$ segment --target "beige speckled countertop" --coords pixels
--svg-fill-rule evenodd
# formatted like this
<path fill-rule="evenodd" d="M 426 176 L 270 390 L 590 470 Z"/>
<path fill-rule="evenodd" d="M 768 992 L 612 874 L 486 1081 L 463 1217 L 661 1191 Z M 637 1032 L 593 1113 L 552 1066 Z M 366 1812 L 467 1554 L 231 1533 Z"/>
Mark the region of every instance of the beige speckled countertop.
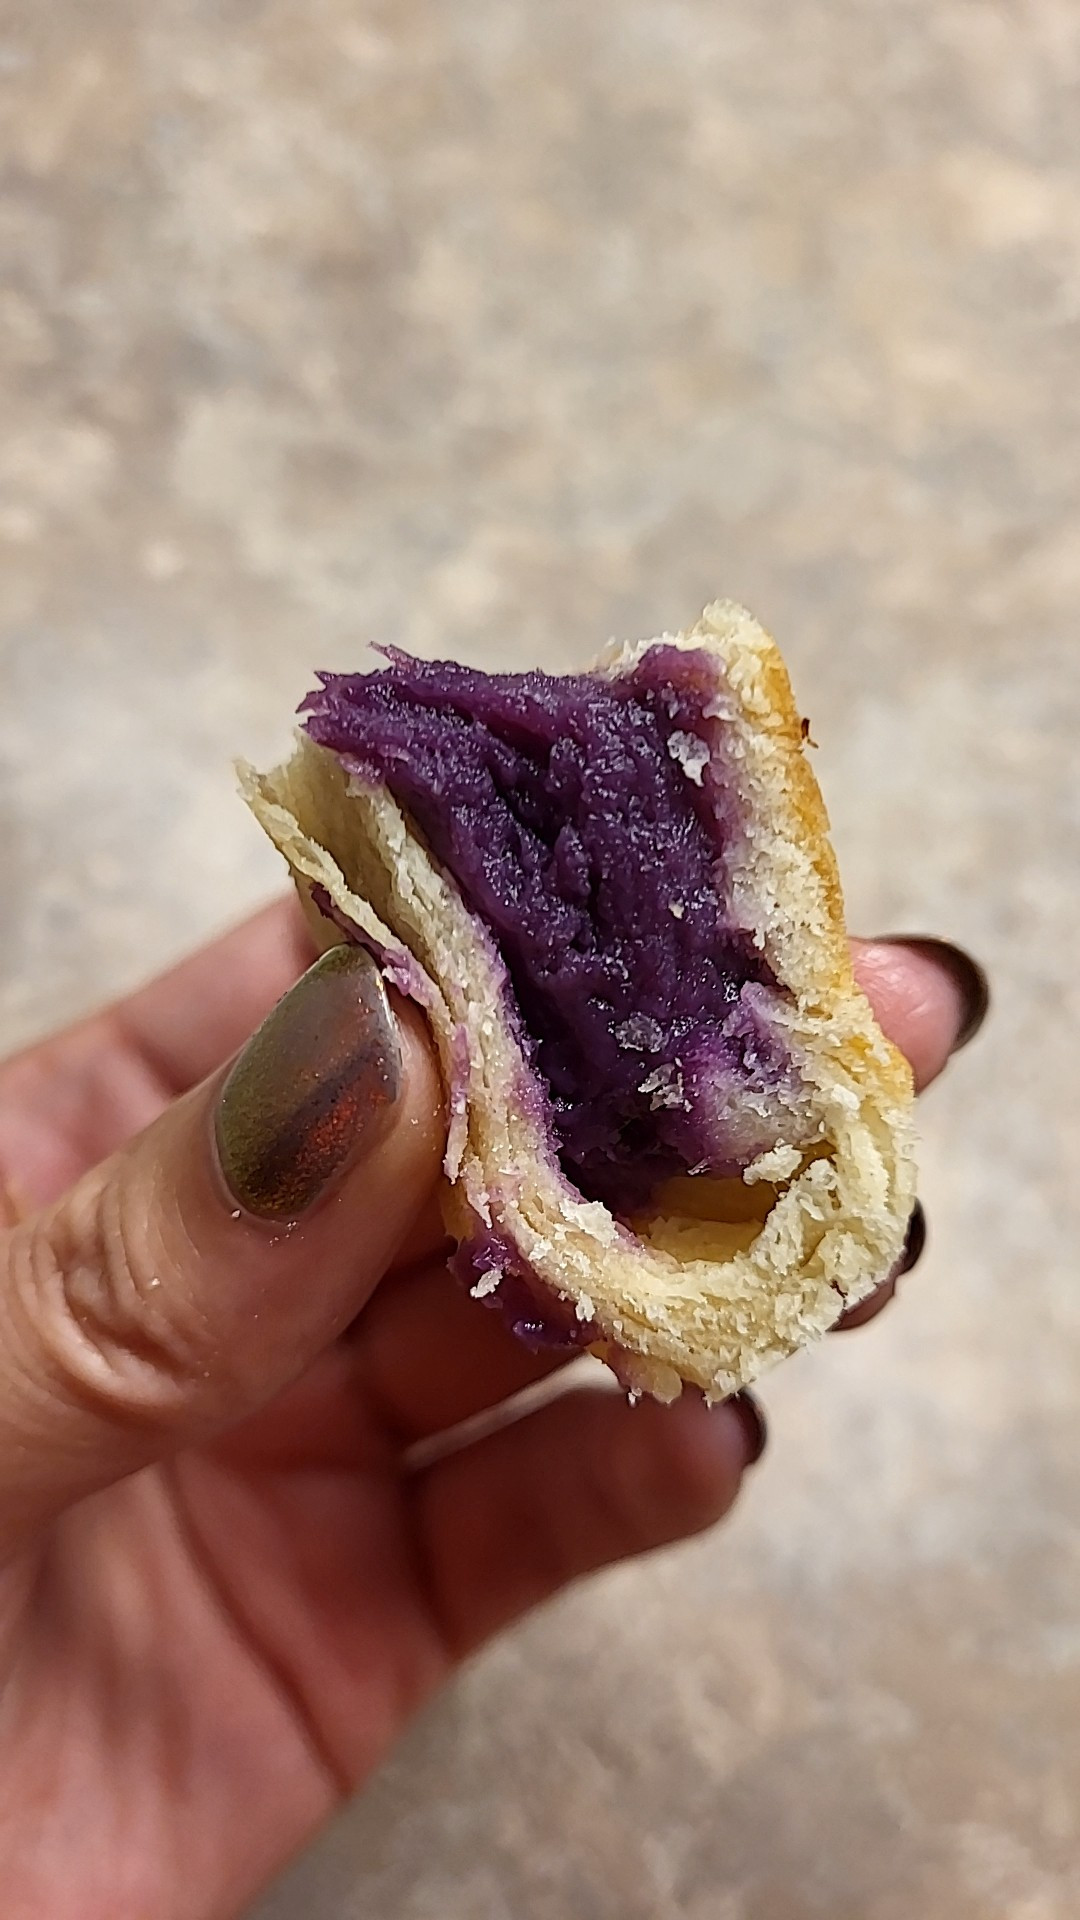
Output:
<path fill-rule="evenodd" d="M 991 963 L 998 995 L 994 1023 L 925 1104 L 925 1186 L 933 1246 L 899 1309 L 869 1331 L 793 1362 L 767 1385 L 774 1446 L 727 1531 L 581 1590 L 498 1646 L 430 1713 L 362 1803 L 259 1911 L 263 1920 L 1072 1920 L 1080 1910 L 1080 1326 L 1077 1063 L 1080 823 L 1074 762 L 1080 714 L 1080 13 L 1072 0 L 607 0 L 94 0 L 10 0 L 0 11 L 0 600 L 1 1018 L 10 1045 L 141 976 L 274 888 L 276 865 L 232 793 L 230 755 L 274 753 L 314 666 L 355 663 L 368 636 L 493 663 L 580 662 L 598 642 L 682 623 L 719 590 L 745 598 L 782 639 L 815 731 L 855 924 L 949 931 Z"/>

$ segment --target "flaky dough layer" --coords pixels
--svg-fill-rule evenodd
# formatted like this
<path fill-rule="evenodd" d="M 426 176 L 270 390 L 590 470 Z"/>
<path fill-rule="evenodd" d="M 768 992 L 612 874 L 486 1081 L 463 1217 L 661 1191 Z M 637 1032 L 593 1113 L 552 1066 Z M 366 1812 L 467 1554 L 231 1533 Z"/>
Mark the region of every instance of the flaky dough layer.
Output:
<path fill-rule="evenodd" d="M 387 790 L 349 780 L 336 757 L 302 735 L 293 759 L 267 776 L 242 769 L 245 795 L 266 831 L 286 856 L 323 945 L 343 937 L 310 902 L 317 886 L 382 956 L 389 978 L 424 1007 L 439 1051 L 451 1112 L 446 1164 L 448 1225 L 463 1240 L 482 1233 L 573 1311 L 593 1350 L 612 1362 L 624 1384 L 673 1399 L 685 1380 L 721 1398 L 829 1327 L 883 1279 L 899 1260 L 915 1196 L 910 1068 L 882 1033 L 854 980 L 825 808 L 804 752 L 803 731 L 782 659 L 773 642 L 741 608 L 723 601 L 710 606 L 692 632 L 607 652 L 594 671 L 613 678 L 631 671 L 649 644 L 704 649 L 720 668 L 704 735 L 740 796 L 744 828 L 724 850 L 732 919 L 751 931 L 790 1000 L 778 1016 L 801 1072 L 798 1138 L 818 1140 L 809 1152 L 781 1145 L 754 1163 L 732 1205 L 731 1183 L 671 1182 L 659 1214 L 633 1232 L 569 1183 L 561 1170 L 532 1073 L 517 1041 L 507 972 L 485 929 L 432 858 Z M 498 1260 L 483 1291 L 498 1290 Z"/>

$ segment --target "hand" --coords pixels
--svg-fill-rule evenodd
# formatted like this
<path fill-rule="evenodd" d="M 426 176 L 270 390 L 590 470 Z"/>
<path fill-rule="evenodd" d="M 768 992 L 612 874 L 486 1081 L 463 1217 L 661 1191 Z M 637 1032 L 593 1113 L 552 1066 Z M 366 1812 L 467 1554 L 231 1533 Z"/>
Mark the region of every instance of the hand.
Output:
<path fill-rule="evenodd" d="M 433 1196 L 443 1136 L 439 1085 L 421 1021 L 400 1004 L 396 1034 L 374 971 L 338 962 L 309 975 L 227 1081 L 224 1064 L 313 959 L 296 910 L 282 903 L 123 1004 L 20 1056 L 0 1070 L 0 1164 L 11 1199 L 0 1246 L 0 1881 L 11 1920 L 214 1920 L 235 1914 L 370 1771 L 419 1705 L 473 1647 L 580 1574 L 703 1528 L 726 1512 L 762 1440 L 757 1413 L 745 1398 L 710 1411 L 692 1394 L 668 1409 L 593 1389 L 563 1395 L 452 1453 L 418 1458 L 415 1447 L 552 1373 L 562 1361 L 529 1353 L 447 1276 Z M 926 1084 L 956 1045 L 972 998 L 947 949 L 860 945 L 856 963 L 882 1020 Z M 273 1219 L 312 1201 L 295 1230 Z"/>

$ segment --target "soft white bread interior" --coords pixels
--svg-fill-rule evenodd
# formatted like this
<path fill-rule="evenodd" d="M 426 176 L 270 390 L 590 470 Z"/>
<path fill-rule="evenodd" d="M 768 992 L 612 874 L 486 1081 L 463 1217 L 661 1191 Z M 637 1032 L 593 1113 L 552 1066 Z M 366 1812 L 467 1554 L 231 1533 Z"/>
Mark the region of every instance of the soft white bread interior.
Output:
<path fill-rule="evenodd" d="M 854 979 L 827 816 L 804 750 L 803 730 L 782 660 L 771 638 L 737 605 L 713 604 L 692 631 L 661 644 L 707 650 L 720 669 L 705 736 L 739 794 L 741 826 L 724 849 L 730 916 L 751 933 L 787 994 L 778 1018 L 799 1069 L 799 1092 L 788 1135 L 747 1169 L 742 1181 L 674 1180 L 659 1193 L 648 1215 L 629 1226 L 573 1188 L 560 1167 L 533 1077 L 516 1038 L 507 972 L 491 940 L 388 792 L 348 778 L 336 756 L 302 736 L 291 761 L 268 775 L 242 770 L 245 794 L 265 830 L 285 855 L 324 945 L 344 937 L 311 903 L 312 888 L 324 889 L 338 914 L 381 954 L 391 980 L 425 1006 L 448 1090 L 447 1210 L 450 1228 L 463 1239 L 485 1231 L 550 1293 L 571 1305 L 594 1350 L 611 1361 L 625 1385 L 671 1399 L 687 1381 L 720 1398 L 824 1330 L 889 1274 L 900 1256 L 915 1196 L 909 1066 L 883 1035 Z M 594 671 L 610 677 L 631 672 L 645 646 L 609 650 Z M 495 1257 L 483 1292 L 497 1291 L 500 1265 Z"/>

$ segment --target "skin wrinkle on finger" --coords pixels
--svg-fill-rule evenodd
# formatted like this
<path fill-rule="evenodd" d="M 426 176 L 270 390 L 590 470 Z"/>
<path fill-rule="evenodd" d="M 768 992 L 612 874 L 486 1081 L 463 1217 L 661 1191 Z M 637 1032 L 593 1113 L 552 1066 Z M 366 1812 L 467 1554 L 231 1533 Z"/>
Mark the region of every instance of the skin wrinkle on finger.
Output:
<path fill-rule="evenodd" d="M 24 1439 L 22 1457 L 32 1482 L 46 1476 L 59 1460 L 78 1488 L 80 1454 L 85 1454 L 93 1486 L 112 1459 L 121 1473 L 133 1447 L 168 1444 L 171 1434 L 189 1430 L 191 1394 L 210 1376 L 204 1324 L 174 1296 L 166 1305 L 158 1271 L 165 1263 L 158 1253 L 138 1246 L 148 1216 L 137 1178 L 129 1185 L 91 1174 L 54 1219 L 35 1223 L 13 1236 L 4 1346 L 16 1367 L 6 1366 L 6 1390 L 0 1396 L 0 1423 L 19 1434 L 33 1433 L 36 1458 L 31 1464 Z M 0 1518 L 15 1510 L 17 1477 L 9 1460 L 0 1477 Z M 86 1454 L 89 1434 L 94 1436 L 93 1454 Z"/>
<path fill-rule="evenodd" d="M 0 1299 L 0 1426 L 9 1443 L 0 1449 L 0 1536 L 10 1541 L 34 1513 L 43 1523 L 68 1503 L 148 1462 L 246 1417 L 296 1378 L 349 1324 L 410 1226 L 414 1192 L 419 1203 L 435 1176 L 442 1143 L 442 1096 L 418 1015 L 402 1021 L 407 1069 L 398 1125 L 380 1141 L 369 1169 L 359 1167 L 351 1207 L 364 1252 L 358 1260 L 340 1226 L 344 1187 L 295 1232 L 231 1216 L 209 1152 L 212 1085 L 180 1100 L 120 1158 L 93 1170 L 56 1207 L 18 1227 L 6 1239 L 13 1280 Z M 308 1273 L 320 1283 L 296 1285 Z"/>

